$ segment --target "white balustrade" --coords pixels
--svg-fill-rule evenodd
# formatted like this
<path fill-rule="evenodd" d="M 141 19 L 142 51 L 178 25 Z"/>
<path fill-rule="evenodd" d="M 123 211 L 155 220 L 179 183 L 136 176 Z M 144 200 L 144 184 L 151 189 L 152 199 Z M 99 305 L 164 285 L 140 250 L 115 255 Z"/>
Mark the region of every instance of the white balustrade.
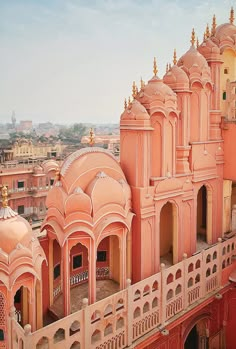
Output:
<path fill-rule="evenodd" d="M 236 236 L 217 244 L 193 256 L 186 258 L 179 263 L 168 268 L 162 267 L 162 271 L 133 285 L 128 284 L 127 288 L 89 306 L 87 301 L 83 303 L 82 309 L 35 332 L 30 334 L 17 323 L 16 319 L 12 317 L 12 327 L 13 349 L 18 348 L 19 342 L 23 342 L 25 348 L 40 348 L 39 342 L 42 346 L 46 343 L 48 348 L 58 349 L 64 347 L 70 348 L 74 343 L 80 343 L 80 349 L 90 348 L 95 349 L 125 348 L 140 337 L 168 321 L 175 316 L 180 316 L 181 312 L 211 296 L 221 287 L 222 274 L 232 261 L 235 254 Z M 61 291 L 59 284 L 54 294 Z"/>

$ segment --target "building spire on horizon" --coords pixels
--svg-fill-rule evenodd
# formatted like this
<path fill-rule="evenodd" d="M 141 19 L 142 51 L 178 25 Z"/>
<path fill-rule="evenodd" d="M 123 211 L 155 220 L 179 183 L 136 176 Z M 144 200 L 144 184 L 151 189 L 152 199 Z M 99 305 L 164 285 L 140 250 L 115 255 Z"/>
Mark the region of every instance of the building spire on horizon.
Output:
<path fill-rule="evenodd" d="M 195 32 L 194 28 L 192 29 L 191 40 L 190 41 L 193 47 L 195 44 Z"/>
<path fill-rule="evenodd" d="M 230 12 L 230 18 L 229 19 L 231 24 L 234 24 L 234 18 L 235 20 L 234 15 L 234 10 L 232 5 Z"/>
<path fill-rule="evenodd" d="M 158 70 L 157 68 L 156 57 L 154 57 L 153 66 L 153 70 L 154 76 L 157 76 Z"/>
<path fill-rule="evenodd" d="M 210 32 L 208 22 L 206 28 L 205 34 L 206 32 L 206 38 L 209 38 L 210 36 Z"/>
<path fill-rule="evenodd" d="M 89 138 L 89 142 L 90 146 L 93 146 L 95 142 L 95 134 L 92 127 L 91 129 L 90 127 Z"/>
<path fill-rule="evenodd" d="M 176 49 L 174 49 L 173 58 L 173 64 L 176 65 L 177 64 L 177 60 Z"/>
<path fill-rule="evenodd" d="M 214 13 L 212 21 L 211 36 L 215 36 L 216 30 L 216 25 L 217 27 L 216 21 L 216 17 Z"/>

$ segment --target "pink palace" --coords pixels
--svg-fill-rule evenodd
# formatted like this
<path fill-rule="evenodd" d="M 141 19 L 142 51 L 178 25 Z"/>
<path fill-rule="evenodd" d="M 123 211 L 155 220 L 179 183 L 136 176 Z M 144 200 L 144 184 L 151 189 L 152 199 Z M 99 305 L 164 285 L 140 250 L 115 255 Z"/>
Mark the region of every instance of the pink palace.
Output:
<path fill-rule="evenodd" d="M 58 349 L 110 349 L 133 348 L 144 349 L 236 349 L 236 234 L 236 122 L 236 27 L 234 23 L 234 12 L 231 8 L 229 23 L 217 26 L 214 15 L 211 30 L 207 27 L 202 44 L 195 42 L 195 34 L 193 29 L 190 48 L 178 61 L 174 52 L 173 65 L 169 65 L 162 80 L 157 75 L 157 65 L 154 59 L 154 76 L 145 84 L 142 80 L 140 89 L 133 85 L 133 100 L 126 103 L 120 121 L 120 163 L 111 153 L 100 148 L 91 147 L 80 150 L 68 156 L 57 173 L 55 182 L 47 197 L 47 214 L 39 233 L 33 233 L 31 226 L 8 206 L 8 194 L 6 186 L 2 187 L 2 205 L 0 216 L 0 348 L 17 349 L 49 348 Z"/>

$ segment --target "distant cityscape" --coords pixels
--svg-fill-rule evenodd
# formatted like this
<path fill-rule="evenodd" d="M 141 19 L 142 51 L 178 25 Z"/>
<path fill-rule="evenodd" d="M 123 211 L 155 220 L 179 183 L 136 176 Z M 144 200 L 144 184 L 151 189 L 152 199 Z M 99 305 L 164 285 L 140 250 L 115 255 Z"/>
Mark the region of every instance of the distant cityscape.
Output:
<path fill-rule="evenodd" d="M 33 123 L 32 120 L 17 120 L 15 112 L 12 112 L 9 122 L 0 124 L 0 187 L 6 185 L 9 192 L 9 203 L 13 209 L 33 224 L 33 229 L 37 229 L 40 225 L 46 214 L 46 199 L 48 191 L 52 186 L 57 175 L 57 172 L 62 162 L 68 155 L 77 150 L 90 145 L 91 146 L 101 147 L 110 151 L 119 158 L 120 146 L 119 124 L 107 124 L 77 123 L 70 125 L 54 124 L 50 122 L 38 123 Z"/>

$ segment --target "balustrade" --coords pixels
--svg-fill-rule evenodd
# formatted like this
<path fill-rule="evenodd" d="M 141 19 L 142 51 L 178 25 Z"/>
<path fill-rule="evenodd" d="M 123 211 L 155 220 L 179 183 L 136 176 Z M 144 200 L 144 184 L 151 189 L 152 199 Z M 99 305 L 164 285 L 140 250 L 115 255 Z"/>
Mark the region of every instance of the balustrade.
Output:
<path fill-rule="evenodd" d="M 23 330 L 13 317 L 12 322 L 12 328 L 13 348 L 18 348 L 20 339 L 23 343 L 24 348 L 43 348 L 43 343 L 47 343 L 47 348 L 58 349 L 64 347 L 70 348 L 80 344 L 80 349 L 96 349 L 125 348 L 140 337 L 155 328 L 161 327 L 175 316 L 179 315 L 190 306 L 198 305 L 200 301 L 213 294 L 221 287 L 222 270 L 232 263 L 233 257 L 236 253 L 236 236 L 228 240 L 217 244 L 189 258 L 185 256 L 183 261 L 166 269 L 163 264 L 160 272 L 133 285 L 128 284 L 127 288 L 89 306 L 85 301 L 82 309 L 29 335 L 27 328 Z M 109 276 L 109 270 L 98 270 L 97 275 Z M 70 282 L 73 286 L 77 278 Z M 84 270 L 82 277 L 87 277 Z"/>

